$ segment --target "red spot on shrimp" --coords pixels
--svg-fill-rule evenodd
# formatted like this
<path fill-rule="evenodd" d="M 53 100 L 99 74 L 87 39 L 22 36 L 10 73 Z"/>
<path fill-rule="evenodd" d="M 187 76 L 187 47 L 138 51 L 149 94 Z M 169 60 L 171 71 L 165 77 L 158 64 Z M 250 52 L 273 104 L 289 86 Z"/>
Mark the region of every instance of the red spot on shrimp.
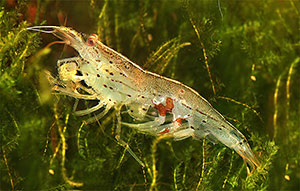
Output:
<path fill-rule="evenodd" d="M 170 130 L 170 128 L 166 128 L 165 130 L 159 133 L 160 134 L 164 134 L 169 132 Z"/>
<path fill-rule="evenodd" d="M 160 116 L 166 116 L 167 111 L 168 112 L 172 112 L 172 110 L 174 107 L 173 101 L 172 98 L 168 97 L 167 96 L 166 102 L 166 106 L 165 106 L 161 103 L 157 105 L 158 104 L 154 104 L 154 107 L 158 112 Z"/>
<path fill-rule="evenodd" d="M 177 122 L 181 125 L 182 125 L 182 120 L 183 122 L 184 118 L 177 118 L 176 121 Z"/>
<path fill-rule="evenodd" d="M 154 105 L 154 107 L 158 112 L 160 116 L 166 116 L 167 110 L 166 112 L 166 107 L 161 103 L 157 105 Z"/>
<path fill-rule="evenodd" d="M 172 112 L 172 110 L 174 107 L 173 101 L 172 98 L 168 97 L 167 96 L 166 103 L 166 108 L 167 112 Z"/>

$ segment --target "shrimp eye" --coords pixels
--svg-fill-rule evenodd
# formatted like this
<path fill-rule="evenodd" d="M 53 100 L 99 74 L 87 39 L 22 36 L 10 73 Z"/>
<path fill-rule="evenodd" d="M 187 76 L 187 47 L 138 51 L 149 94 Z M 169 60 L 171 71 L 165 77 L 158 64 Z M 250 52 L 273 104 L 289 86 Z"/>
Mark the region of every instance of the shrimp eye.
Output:
<path fill-rule="evenodd" d="M 95 45 L 97 40 L 98 40 L 98 36 L 95 34 L 93 34 L 89 36 L 87 40 L 87 45 L 92 46 L 94 46 Z"/>
<path fill-rule="evenodd" d="M 87 39 L 87 44 L 90 46 L 94 46 L 95 42 L 94 43 L 94 39 L 89 39 L 91 38 Z"/>

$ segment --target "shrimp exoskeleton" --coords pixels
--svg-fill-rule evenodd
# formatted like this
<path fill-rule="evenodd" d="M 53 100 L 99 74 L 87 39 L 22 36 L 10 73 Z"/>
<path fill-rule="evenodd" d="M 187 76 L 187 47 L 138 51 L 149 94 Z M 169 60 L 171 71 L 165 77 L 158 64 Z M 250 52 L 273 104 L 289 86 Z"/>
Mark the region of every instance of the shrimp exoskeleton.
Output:
<path fill-rule="evenodd" d="M 213 141 L 215 140 L 222 143 L 228 147 L 235 150 L 253 170 L 260 164 L 251 149 L 245 137 L 204 99 L 194 90 L 179 82 L 156 74 L 143 69 L 119 53 L 106 46 L 98 39 L 97 35 L 93 34 L 86 39 L 83 35 L 68 27 L 48 26 L 34 26 L 26 29 L 41 32 L 50 33 L 61 39 L 67 44 L 72 47 L 79 53 L 78 57 L 64 59 L 58 61 L 58 79 L 49 76 L 49 78 L 54 90 L 62 94 L 68 95 L 78 99 L 97 100 L 98 104 L 90 108 L 74 112 L 78 115 L 86 115 L 104 108 L 95 118 L 91 118 L 85 121 L 89 123 L 99 120 L 103 117 L 113 108 L 117 110 L 117 134 L 116 138 L 122 143 L 139 163 L 143 164 L 138 158 L 130 149 L 126 143 L 120 139 L 119 133 L 122 125 L 134 128 L 138 130 L 158 136 L 165 134 L 169 134 L 176 140 L 180 140 L 192 137 L 195 139 L 200 139 L 206 137 Z M 135 123 L 129 123 L 121 121 L 121 115 L 120 110 L 125 105 L 130 116 L 134 119 Z M 145 118 L 152 119 L 145 122 Z"/>

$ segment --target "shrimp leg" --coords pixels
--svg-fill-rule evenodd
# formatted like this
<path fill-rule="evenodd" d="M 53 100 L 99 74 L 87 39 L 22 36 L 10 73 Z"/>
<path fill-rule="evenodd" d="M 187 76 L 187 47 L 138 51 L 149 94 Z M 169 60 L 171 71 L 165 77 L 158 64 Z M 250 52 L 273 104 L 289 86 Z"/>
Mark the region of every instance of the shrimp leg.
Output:
<path fill-rule="evenodd" d="M 173 133 L 174 139 L 175 141 L 179 141 L 190 137 L 193 136 L 194 132 L 194 130 L 190 128 L 185 129 L 181 130 L 180 130 L 176 132 Z M 187 123 L 186 125 L 188 125 Z"/>
<path fill-rule="evenodd" d="M 87 88 L 84 86 L 78 83 L 76 84 L 77 88 L 79 88 L 85 91 L 91 95 L 95 95 L 95 93 L 91 88 Z M 99 96 L 99 94 L 97 94 L 97 99 Z"/>
<path fill-rule="evenodd" d="M 95 100 L 97 96 L 96 94 L 90 95 L 86 95 L 78 93 L 80 92 L 74 91 L 73 92 L 67 89 L 60 87 L 57 85 L 56 85 L 51 89 L 53 90 L 63 94 L 64 95 L 68 95 L 68 96 L 80 99 L 91 100 Z"/>
<path fill-rule="evenodd" d="M 93 92 L 90 90 L 83 89 L 92 95 L 87 95 L 79 93 L 76 89 L 76 86 L 80 88 L 84 88 L 82 85 L 73 83 L 74 82 L 67 82 L 72 84 L 69 86 L 67 86 L 68 84 L 64 82 L 60 81 L 59 81 L 52 76 L 49 71 L 45 71 L 46 76 L 48 80 L 53 87 L 52 86 L 52 90 L 68 96 L 80 99 L 91 100 L 95 100 L 97 97 L 97 95 Z"/>
<path fill-rule="evenodd" d="M 61 67 L 64 63 L 73 62 L 74 62 L 78 64 L 78 63 L 81 59 L 81 58 L 77 56 L 78 57 L 67 58 L 61 59 L 57 61 L 57 67 Z"/>
<path fill-rule="evenodd" d="M 121 121 L 120 108 L 116 113 L 117 122 L 116 127 L 117 125 L 116 131 L 116 135 L 115 137 L 119 144 L 125 148 L 129 153 L 140 165 L 144 167 L 144 166 L 143 162 L 139 159 L 126 142 L 122 140 L 120 134 L 121 136 Z"/>
<path fill-rule="evenodd" d="M 100 102 L 96 105 L 90 108 L 82 110 L 77 111 L 73 112 L 76 114 L 74 115 L 81 116 L 86 115 L 91 113 L 95 111 L 96 111 L 104 106 L 104 103 L 100 101 L 98 101 Z"/>
<path fill-rule="evenodd" d="M 137 124 L 122 122 L 122 124 L 127 126 L 133 128 L 143 131 L 146 131 L 151 133 L 155 133 L 156 131 L 156 127 L 159 126 L 165 122 L 165 116 L 160 116 L 158 117 L 157 117 L 152 121 L 147 122 L 143 123 Z"/>
<path fill-rule="evenodd" d="M 89 124 L 99 120 L 102 118 L 109 112 L 113 105 L 109 104 L 107 105 L 106 105 L 105 109 L 94 117 L 92 117 L 84 121 L 86 123 L 84 124 Z"/>

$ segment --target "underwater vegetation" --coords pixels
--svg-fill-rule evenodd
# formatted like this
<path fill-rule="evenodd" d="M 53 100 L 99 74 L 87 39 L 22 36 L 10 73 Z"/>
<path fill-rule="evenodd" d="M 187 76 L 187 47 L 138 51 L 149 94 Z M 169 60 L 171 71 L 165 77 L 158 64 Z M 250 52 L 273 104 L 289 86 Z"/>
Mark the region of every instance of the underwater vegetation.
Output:
<path fill-rule="evenodd" d="M 300 128 L 300 37 L 299 33 L 300 3 L 292 0 L 238 1 L 209 0 L 151 1 L 120 1 L 116 0 L 96 1 L 26 1 L 7 0 L 0 3 L 0 167 L 0 190 L 68 190 L 72 189 L 93 190 L 266 190 L 300 190 Z M 247 175 L 247 171 L 242 159 L 233 151 L 221 144 L 212 144 L 207 140 L 197 141 L 190 138 L 182 141 L 174 141 L 168 137 L 160 138 L 140 133 L 130 128 L 122 127 L 122 137 L 144 163 L 144 168 L 114 139 L 116 128 L 114 111 L 101 121 L 86 125 L 82 121 L 87 118 L 75 116 L 73 112 L 74 104 L 83 109 L 95 104 L 88 101 L 78 101 L 69 97 L 52 94 L 43 70 L 48 70 L 57 75 L 56 61 L 60 59 L 76 55 L 73 49 L 58 43 L 52 42 L 58 40 L 51 35 L 29 32 L 25 28 L 36 25 L 65 25 L 87 34 L 96 33 L 105 44 L 126 56 L 145 69 L 180 81 L 196 90 L 245 135 L 261 164 L 251 175 Z"/>

